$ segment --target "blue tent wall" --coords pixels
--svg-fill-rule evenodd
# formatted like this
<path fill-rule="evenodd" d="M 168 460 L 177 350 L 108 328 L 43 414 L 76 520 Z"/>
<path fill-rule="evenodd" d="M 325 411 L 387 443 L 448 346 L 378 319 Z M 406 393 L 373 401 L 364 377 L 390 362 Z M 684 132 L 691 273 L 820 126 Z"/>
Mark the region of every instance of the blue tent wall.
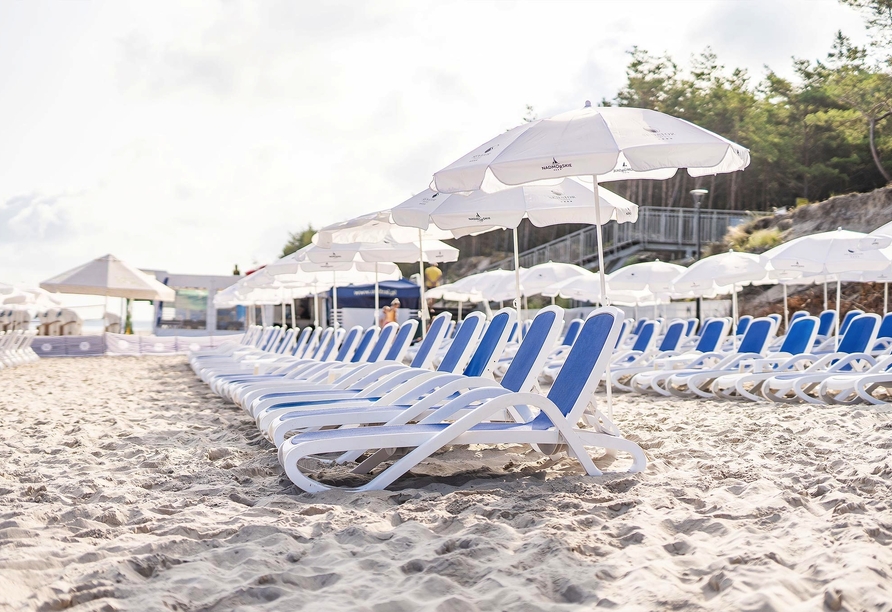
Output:
<path fill-rule="evenodd" d="M 388 305 L 395 297 L 401 301 L 401 308 L 416 309 L 420 308 L 420 289 L 418 285 L 404 279 L 395 281 L 383 281 L 379 283 L 379 306 Z M 354 285 L 337 288 L 338 308 L 374 308 L 375 284 L 368 285 Z M 328 293 L 329 300 L 333 297 L 331 289 Z"/>

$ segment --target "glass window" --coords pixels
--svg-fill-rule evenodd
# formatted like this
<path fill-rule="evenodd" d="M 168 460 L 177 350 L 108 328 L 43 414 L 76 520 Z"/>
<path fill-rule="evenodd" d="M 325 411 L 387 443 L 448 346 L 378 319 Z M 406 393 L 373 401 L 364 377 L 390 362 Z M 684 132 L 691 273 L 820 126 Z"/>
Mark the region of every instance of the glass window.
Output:
<path fill-rule="evenodd" d="M 176 297 L 174 303 L 164 302 L 161 309 L 160 327 L 168 329 L 206 329 L 207 325 L 206 319 L 208 299 L 208 291 L 204 289 L 183 288 L 176 290 Z"/>
<path fill-rule="evenodd" d="M 246 308 L 243 306 L 235 306 L 237 307 L 222 309 L 217 309 L 216 314 L 216 329 L 224 331 L 242 331 L 245 329 L 246 313 Z"/>

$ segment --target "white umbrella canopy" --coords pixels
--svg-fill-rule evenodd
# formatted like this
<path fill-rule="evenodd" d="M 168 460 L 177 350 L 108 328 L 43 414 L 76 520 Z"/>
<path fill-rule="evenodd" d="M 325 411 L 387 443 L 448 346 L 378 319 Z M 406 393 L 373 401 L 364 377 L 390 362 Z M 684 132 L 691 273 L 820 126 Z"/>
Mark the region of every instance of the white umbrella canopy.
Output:
<path fill-rule="evenodd" d="M 62 293 L 96 295 L 132 299 L 170 301 L 175 300 L 175 291 L 158 281 L 153 277 L 135 268 L 111 255 L 106 255 L 49 279 L 40 283 L 40 287 L 48 291 Z"/>
<path fill-rule="evenodd" d="M 570 278 L 552 285 L 543 290 L 542 294 L 548 297 L 559 296 L 568 299 L 591 302 L 602 302 L 602 296 L 599 278 L 597 274 L 589 272 L 587 275 Z M 668 294 L 657 295 L 647 290 L 638 290 L 616 289 L 609 285 L 608 290 L 612 303 L 628 306 L 636 306 L 653 305 L 670 301 Z"/>
<path fill-rule="evenodd" d="M 427 295 L 431 298 L 436 299 L 442 299 L 447 301 L 479 303 L 485 300 L 484 296 L 478 291 L 464 291 L 458 288 L 453 284 L 445 284 L 431 289 L 427 291 Z"/>
<path fill-rule="evenodd" d="M 656 260 L 651 262 L 643 262 L 623 267 L 608 275 L 607 283 L 611 291 L 618 290 L 627 290 L 638 291 L 645 290 L 655 293 L 671 293 L 673 281 L 687 270 L 684 266 Z"/>
<path fill-rule="evenodd" d="M 686 269 L 671 283 L 672 289 L 675 293 L 697 295 L 715 293 L 730 293 L 737 287 L 763 280 L 766 275 L 766 267 L 758 255 L 732 251 L 707 257 L 696 262 Z"/>
<path fill-rule="evenodd" d="M 687 168 L 690 175 L 696 177 L 742 170 L 749 165 L 750 157 L 747 149 L 709 131 L 683 120 L 653 110 L 624 107 L 593 107 L 587 102 L 584 108 L 567 112 L 551 118 L 529 122 L 503 133 L 474 149 L 434 175 L 433 186 L 439 192 L 451 193 L 483 189 L 488 191 L 538 180 L 575 176 L 595 176 L 600 180 L 624 180 L 638 178 L 669 178 L 677 168 Z"/>
<path fill-rule="evenodd" d="M 307 259 L 314 262 L 335 261 L 351 261 L 360 260 L 373 263 L 382 262 L 414 263 L 419 261 L 440 263 L 457 261 L 459 254 L 459 250 L 438 240 L 431 240 L 425 241 L 421 244 L 413 241 L 402 243 L 396 242 L 391 239 L 387 239 L 377 242 L 332 243 L 330 247 L 309 248 L 306 252 Z"/>
<path fill-rule="evenodd" d="M 511 299 L 514 295 L 514 271 L 503 270 L 499 269 L 475 274 L 456 281 L 453 286 L 457 291 L 478 292 L 488 301 L 502 301 Z M 521 272 L 526 270 L 521 268 Z"/>
<path fill-rule="evenodd" d="M 568 279 L 593 275 L 589 270 L 572 264 L 553 262 L 547 262 L 529 268 L 521 274 L 521 289 L 525 296 L 540 294 L 550 286 Z"/>
<path fill-rule="evenodd" d="M 889 222 L 868 233 L 866 237 L 859 242 L 859 246 L 864 250 L 885 248 L 892 245 L 892 222 Z"/>
<path fill-rule="evenodd" d="M 353 218 L 349 220 L 332 224 L 321 228 L 314 236 L 314 242 L 323 248 L 330 248 L 332 244 L 340 244 L 360 242 L 370 243 L 383 241 L 388 239 L 397 242 L 413 242 L 419 239 L 418 231 L 396 224 L 392 218 L 390 209 L 385 209 Z M 429 230 L 422 228 L 428 231 L 423 232 L 421 237 L 422 241 L 433 240 L 441 240 L 453 237 L 452 233 L 434 228 Z"/>
<path fill-rule="evenodd" d="M 809 275 L 822 274 L 834 274 L 857 271 L 880 271 L 890 266 L 890 258 L 884 250 L 876 249 L 865 249 L 861 246 L 869 236 L 863 233 L 844 230 L 840 228 L 834 231 L 826 232 L 800 237 L 773 248 L 762 254 L 763 261 L 770 264 L 773 269 L 796 271 Z"/>
<path fill-rule="evenodd" d="M 597 223 L 597 214 L 592 204 L 594 193 L 593 187 L 573 177 L 507 188 L 494 193 L 480 192 L 445 194 L 428 189 L 409 199 L 392 209 L 393 220 L 402 225 L 429 230 L 431 226 L 451 231 L 457 236 L 476 234 L 500 228 L 517 228 L 524 217 L 537 227 L 568 223 Z M 603 221 L 633 222 L 637 220 L 637 205 L 606 189 L 598 187 L 599 212 Z"/>
<path fill-rule="evenodd" d="M 6 283 L 0 282 L 0 296 L 13 293 L 16 288 L 12 285 Z"/>
<path fill-rule="evenodd" d="M 516 307 L 519 311 L 521 298 L 517 228 L 525 216 L 538 227 L 564 223 L 587 223 L 599 225 L 613 219 L 620 223 L 637 221 L 638 213 L 637 205 L 603 188 L 597 188 L 597 199 L 593 187 L 575 179 L 565 178 L 507 188 L 493 193 L 478 190 L 470 193 L 443 194 L 428 190 L 392 208 L 392 218 L 399 224 L 425 229 L 432 224 L 442 229 L 447 229 L 458 235 L 476 234 L 499 228 L 514 229 L 514 243 Z M 598 206 L 592 206 L 592 201 L 597 201 Z"/>

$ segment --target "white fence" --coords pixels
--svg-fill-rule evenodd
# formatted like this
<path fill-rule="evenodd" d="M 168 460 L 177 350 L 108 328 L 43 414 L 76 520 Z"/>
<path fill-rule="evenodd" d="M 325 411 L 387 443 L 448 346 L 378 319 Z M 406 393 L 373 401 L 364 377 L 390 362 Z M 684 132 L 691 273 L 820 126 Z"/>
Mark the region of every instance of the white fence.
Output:
<path fill-rule="evenodd" d="M 238 342 L 243 335 L 193 336 L 147 336 L 107 333 L 100 335 L 76 336 L 36 336 L 30 346 L 40 357 L 72 357 L 114 355 L 140 356 L 145 355 L 167 355 L 184 354 L 190 351 L 217 347 L 226 342 Z"/>

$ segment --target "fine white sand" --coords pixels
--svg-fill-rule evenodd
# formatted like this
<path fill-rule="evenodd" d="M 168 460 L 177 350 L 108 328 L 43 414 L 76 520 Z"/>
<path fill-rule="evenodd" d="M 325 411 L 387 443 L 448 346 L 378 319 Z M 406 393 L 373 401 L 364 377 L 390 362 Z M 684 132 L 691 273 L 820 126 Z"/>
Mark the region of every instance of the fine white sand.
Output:
<path fill-rule="evenodd" d="M 646 473 L 589 478 L 569 459 L 550 460 L 520 447 L 493 449 L 459 448 L 439 455 L 389 492 L 298 494 L 244 413 L 216 397 L 194 376 L 182 357 L 56 359 L 0 372 L 0 610 L 156 610 L 552 610 L 602 607 L 629 610 L 892 610 L 892 416 L 867 409 L 717 403 L 620 396 L 615 403 L 619 428 L 646 448 L 651 462 Z"/>

